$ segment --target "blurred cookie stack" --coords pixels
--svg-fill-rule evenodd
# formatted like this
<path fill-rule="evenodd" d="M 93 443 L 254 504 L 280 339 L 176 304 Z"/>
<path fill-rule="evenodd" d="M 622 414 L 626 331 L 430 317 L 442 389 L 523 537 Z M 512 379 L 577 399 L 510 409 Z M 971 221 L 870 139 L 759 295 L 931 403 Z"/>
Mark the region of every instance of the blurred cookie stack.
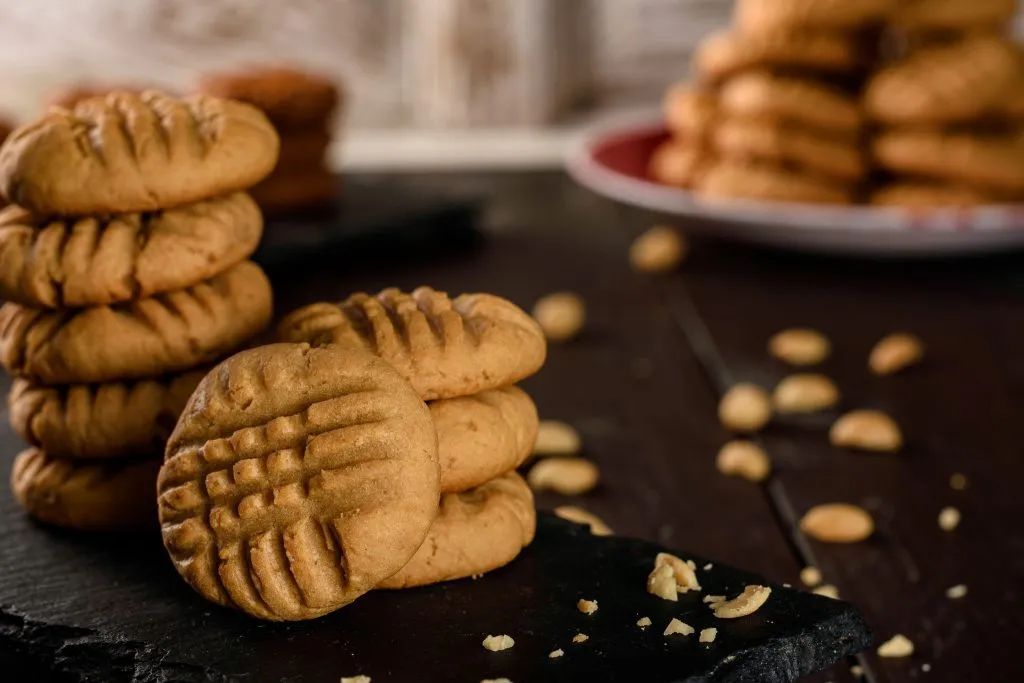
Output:
<path fill-rule="evenodd" d="M 515 470 L 531 455 L 538 428 L 537 412 L 531 398 L 514 384 L 541 369 L 547 346 L 540 328 L 525 312 L 504 299 L 484 294 L 466 294 L 452 300 L 446 294 L 423 287 L 407 294 L 391 288 L 376 295 L 357 294 L 340 303 L 318 303 L 298 309 L 283 320 L 277 331 L 281 341 L 310 343 L 315 346 L 335 344 L 369 350 L 390 363 L 427 402 L 436 427 L 440 468 L 440 508 L 424 543 L 406 566 L 379 587 L 405 588 L 482 574 L 511 562 L 533 538 L 536 523 L 532 492 Z"/>
<path fill-rule="evenodd" d="M 46 523 L 82 529 L 105 530 L 152 526 L 156 521 L 154 493 L 164 442 L 186 401 L 211 362 L 241 347 L 269 323 L 272 305 L 270 284 L 258 266 L 247 260 L 262 234 L 262 214 L 244 190 L 264 178 L 276 163 L 278 144 L 274 129 L 260 112 L 243 104 L 206 97 L 177 100 L 153 91 L 138 95 L 119 93 L 80 101 L 71 109 L 53 107 L 44 117 L 13 132 L 0 150 L 0 187 L 13 205 L 0 213 L 0 297 L 7 301 L 0 309 L 0 361 L 15 378 L 8 400 L 12 427 L 33 446 L 15 458 L 11 481 L 16 498 L 29 513 Z"/>
<path fill-rule="evenodd" d="M 1020 48 L 1009 39 L 1009 25 L 1017 10 L 1017 0 L 906 0 L 894 9 L 890 22 L 890 42 L 899 53 L 870 80 L 864 91 L 864 109 L 878 129 L 871 145 L 872 158 L 885 175 L 871 198 L 873 204 L 909 206 L 971 205 L 1018 202 L 1024 199 L 1024 137 L 1021 126 L 1024 121 L 1024 68 Z"/>
<path fill-rule="evenodd" d="M 328 168 L 326 158 L 341 96 L 335 83 L 319 75 L 286 67 L 253 67 L 245 69 L 208 75 L 198 83 L 197 92 L 241 101 L 261 109 L 278 131 L 280 138 L 280 159 L 274 171 L 263 181 L 252 188 L 251 194 L 266 214 L 313 208 L 329 204 L 337 193 L 336 180 Z"/>

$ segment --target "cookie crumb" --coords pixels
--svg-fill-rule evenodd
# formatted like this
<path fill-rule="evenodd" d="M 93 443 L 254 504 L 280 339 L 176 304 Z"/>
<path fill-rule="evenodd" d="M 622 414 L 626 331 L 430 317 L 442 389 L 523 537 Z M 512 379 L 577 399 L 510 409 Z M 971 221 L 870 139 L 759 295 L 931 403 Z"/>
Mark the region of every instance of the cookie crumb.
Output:
<path fill-rule="evenodd" d="M 946 507 L 941 510 L 938 517 L 938 524 L 941 529 L 948 532 L 955 530 L 960 523 L 961 517 L 960 511 L 954 507 Z"/>
<path fill-rule="evenodd" d="M 598 605 L 597 601 L 582 599 L 577 601 L 577 609 L 581 612 L 587 615 L 593 615 L 598 609 Z"/>
<path fill-rule="evenodd" d="M 369 676 L 361 675 L 350 677 L 341 677 L 340 683 L 371 683 L 371 679 Z"/>
<path fill-rule="evenodd" d="M 710 571 L 713 567 L 713 563 L 708 563 L 703 566 L 703 570 L 708 571 Z"/>
<path fill-rule="evenodd" d="M 966 476 L 961 473 L 954 473 L 950 478 L 949 484 L 952 489 L 960 491 L 965 489 L 967 487 L 968 483 Z"/>
<path fill-rule="evenodd" d="M 822 584 L 812 590 L 814 594 L 833 599 L 839 599 L 839 592 L 837 586 L 830 584 Z"/>
<path fill-rule="evenodd" d="M 557 420 L 540 420 L 538 427 L 538 431 L 533 451 L 534 456 L 569 455 L 577 455 L 581 450 L 581 437 L 575 428 L 565 422 Z"/>
<path fill-rule="evenodd" d="M 664 636 L 679 634 L 686 636 L 693 634 L 696 629 L 674 617 L 669 623 L 663 633 Z"/>
<path fill-rule="evenodd" d="M 717 618 L 728 619 L 740 618 L 752 614 L 762 607 L 768 599 L 771 593 L 771 587 L 756 585 L 747 585 L 739 596 L 731 600 L 715 603 L 711 606 Z"/>
<path fill-rule="evenodd" d="M 642 629 L 646 629 L 647 627 L 651 626 L 652 622 L 649 617 L 641 617 L 636 623 L 637 626 Z"/>
<path fill-rule="evenodd" d="M 717 636 L 717 628 L 711 627 L 709 628 L 702 629 L 699 635 L 699 643 L 709 643 L 714 642 Z"/>
<path fill-rule="evenodd" d="M 599 483 L 599 471 L 597 465 L 591 461 L 581 457 L 550 457 L 536 463 L 527 474 L 527 481 L 534 490 L 551 490 L 561 494 L 570 496 L 581 495 L 592 490 Z"/>
<path fill-rule="evenodd" d="M 673 571 L 671 567 L 667 565 L 661 565 L 654 568 L 648 577 L 646 587 L 648 593 L 669 601 L 677 601 L 677 586 Z"/>
<path fill-rule="evenodd" d="M 927 673 L 931 671 L 931 666 L 929 663 L 925 663 L 921 665 L 921 671 L 925 673 Z"/>
<path fill-rule="evenodd" d="M 807 566 L 802 569 L 800 573 L 801 582 L 808 587 L 815 587 L 821 584 L 823 579 L 821 572 L 815 566 Z"/>
<path fill-rule="evenodd" d="M 967 595 L 968 590 L 967 586 L 963 584 L 959 584 L 951 587 L 946 590 L 946 597 L 950 599 L 959 599 Z"/>
<path fill-rule="evenodd" d="M 912 642 L 902 634 L 897 634 L 877 648 L 877 653 L 880 657 L 887 658 L 903 658 L 912 655 L 914 651 L 914 646 Z"/>
<path fill-rule="evenodd" d="M 586 320 L 586 309 L 583 299 L 578 295 L 572 292 L 565 291 L 548 294 L 537 301 L 532 311 L 532 316 L 539 326 L 548 340 L 554 342 L 564 342 L 575 338 L 583 328 Z"/>
<path fill-rule="evenodd" d="M 695 573 L 696 564 L 691 560 L 684 561 L 677 557 L 668 553 L 658 553 L 655 558 L 655 572 L 661 567 L 666 566 L 671 568 L 676 586 L 677 592 L 684 593 L 693 590 L 700 590 L 701 588 Z"/>
<path fill-rule="evenodd" d="M 512 648 L 515 643 L 514 639 L 506 634 L 496 636 L 492 635 L 487 636 L 483 641 L 482 644 L 484 648 L 490 651 L 495 652 L 506 650 Z"/>
<path fill-rule="evenodd" d="M 592 513 L 580 507 L 567 505 L 554 508 L 555 515 L 564 519 L 581 524 L 589 525 L 590 530 L 593 535 L 602 536 L 613 535 L 613 530 L 602 520 Z"/>
<path fill-rule="evenodd" d="M 549 653 L 548 657 L 552 659 L 561 657 L 564 655 L 564 651 L 560 648 Z"/>
<path fill-rule="evenodd" d="M 725 601 L 725 596 L 721 595 L 706 595 L 703 599 L 704 604 L 713 604 Z"/>

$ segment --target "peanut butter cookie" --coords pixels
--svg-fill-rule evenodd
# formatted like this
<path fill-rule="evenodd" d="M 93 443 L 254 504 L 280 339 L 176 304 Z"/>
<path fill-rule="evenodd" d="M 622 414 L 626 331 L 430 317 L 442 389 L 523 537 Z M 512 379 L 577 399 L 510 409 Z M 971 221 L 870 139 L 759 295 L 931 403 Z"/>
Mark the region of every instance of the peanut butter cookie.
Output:
<path fill-rule="evenodd" d="M 96 215 L 156 211 L 236 192 L 256 183 L 272 171 L 278 157 L 278 134 L 261 111 L 244 103 L 204 96 L 178 100 L 152 90 L 140 94 L 116 93 L 79 102 L 71 109 L 54 107 L 43 117 L 14 131 L 0 149 L 0 189 L 9 200 L 40 215 Z"/>
<path fill-rule="evenodd" d="M 1007 196 L 999 193 L 961 185 L 907 181 L 898 181 L 878 189 L 871 195 L 870 203 L 877 206 L 916 208 L 943 207 L 967 207 L 990 204 L 1008 204 Z"/>
<path fill-rule="evenodd" d="M 852 96 L 835 87 L 812 80 L 775 75 L 766 71 L 753 71 L 739 75 L 723 84 L 719 97 L 719 108 L 726 114 L 735 117 L 778 120 L 807 126 L 845 136 L 856 135 L 863 123 L 859 102 Z"/>
<path fill-rule="evenodd" d="M 386 362 L 367 352 L 340 347 L 312 348 L 303 344 L 275 344 L 240 352 L 217 366 L 202 382 L 187 405 L 169 442 L 157 486 L 158 513 L 165 545 L 177 570 L 194 589 L 211 601 L 268 620 L 312 619 L 344 606 L 400 570 L 418 550 L 437 512 L 439 497 L 436 434 L 427 408 L 410 386 Z"/>
<path fill-rule="evenodd" d="M 799 168 L 821 173 L 841 181 L 855 182 L 863 178 L 867 170 L 866 160 L 855 140 L 844 139 L 836 140 L 792 126 L 787 126 L 749 119 L 730 119 L 720 123 L 714 134 L 714 146 L 722 157 L 741 160 L 746 159 L 791 164 Z"/>
<path fill-rule="evenodd" d="M 702 198 L 711 200 L 730 199 L 741 199 L 804 203 L 843 204 L 851 203 L 850 191 L 842 186 L 798 172 L 779 167 L 727 160 L 723 160 L 709 168 L 698 186 Z"/>
<path fill-rule="evenodd" d="M 990 135 L 907 130 L 884 133 L 876 137 L 872 145 L 873 155 L 881 167 L 897 173 L 983 188 L 994 192 L 1015 193 L 1024 192 L 1024 140 L 1014 134 Z"/>
<path fill-rule="evenodd" d="M 381 582 L 379 588 L 392 589 L 420 586 L 483 574 L 508 564 L 533 540 L 536 528 L 536 513 L 530 489 L 518 474 L 511 472 L 467 492 L 443 495 L 440 510 L 425 540 L 411 560 L 396 574 Z"/>
<path fill-rule="evenodd" d="M 116 306 L 99 306 L 75 310 L 42 311 L 7 302 L 0 309 L 0 360 L 11 374 L 32 377 L 46 384 L 98 383 L 159 376 L 207 363 L 238 347 L 264 328 L 271 318 L 271 287 L 261 269 L 252 262 L 242 262 L 217 277 L 184 290 L 179 290 Z"/>
<path fill-rule="evenodd" d="M 734 21 L 744 32 L 758 32 L 770 28 L 814 28 L 840 30 L 856 29 L 880 22 L 897 3 L 907 0 L 737 0 L 734 11 Z"/>
<path fill-rule="evenodd" d="M 1017 0 L 901 0 L 894 4 L 889 21 L 895 26 L 906 29 L 921 30 L 962 31 L 980 28 L 990 29 L 1009 22 L 1013 19 L 1018 5 Z"/>
<path fill-rule="evenodd" d="M 698 180 L 702 171 L 710 162 L 710 156 L 707 150 L 679 140 L 669 139 L 658 146 L 650 158 L 648 171 L 651 178 L 663 184 L 677 187 L 686 188 L 692 187 Z"/>
<path fill-rule="evenodd" d="M 270 120 L 279 125 L 304 127 L 330 117 L 341 101 L 337 85 L 324 76 L 284 66 L 255 66 L 237 71 L 212 74 L 205 77 L 198 84 L 198 92 L 213 96 L 245 102 L 264 111 Z"/>
<path fill-rule="evenodd" d="M 410 294 L 394 289 L 386 289 L 374 296 L 359 292 L 340 303 L 318 303 L 301 308 L 284 318 L 277 330 L 281 341 L 306 342 L 316 345 L 332 343 L 372 351 L 387 361 L 409 380 L 425 401 L 463 396 L 512 384 L 536 372 L 544 363 L 547 342 L 537 323 L 525 312 L 507 300 L 488 294 L 463 294 L 452 300 L 444 293 L 421 286 Z"/>
<path fill-rule="evenodd" d="M 739 72 L 758 67 L 796 68 L 827 73 L 846 73 L 858 70 L 862 65 L 856 41 L 852 37 L 842 34 L 771 29 L 767 31 L 751 34 L 723 31 L 713 34 L 704 40 L 695 53 L 695 67 L 700 76 L 715 82 L 721 81 Z"/>
<path fill-rule="evenodd" d="M 302 168 L 287 169 L 281 166 L 272 174 L 251 189 L 250 193 L 262 210 L 268 214 L 274 214 L 294 210 L 319 207 L 328 205 L 338 196 L 340 185 L 339 179 L 323 166 L 314 162 Z"/>
<path fill-rule="evenodd" d="M 681 83 L 671 87 L 666 94 L 662 106 L 667 128 L 675 135 L 685 138 L 689 142 L 696 144 L 705 139 L 713 124 L 717 113 L 717 98 L 711 91 L 686 83 Z"/>

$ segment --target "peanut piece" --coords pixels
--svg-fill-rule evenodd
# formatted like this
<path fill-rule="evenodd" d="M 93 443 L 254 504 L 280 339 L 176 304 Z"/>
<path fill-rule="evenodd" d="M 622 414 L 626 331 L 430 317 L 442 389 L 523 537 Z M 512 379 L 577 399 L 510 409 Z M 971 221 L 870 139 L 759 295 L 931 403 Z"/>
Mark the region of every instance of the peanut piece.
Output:
<path fill-rule="evenodd" d="M 772 401 L 775 409 L 779 414 L 812 413 L 832 408 L 839 402 L 840 392 L 832 380 L 821 374 L 806 373 L 792 375 L 781 380 L 772 394 Z"/>
<path fill-rule="evenodd" d="M 543 297 L 536 302 L 532 312 L 533 317 L 539 325 L 549 341 L 556 342 L 562 342 L 567 341 L 577 336 L 583 328 L 586 317 L 585 304 L 581 297 L 571 292 L 556 292 Z"/>
<path fill-rule="evenodd" d="M 597 516 L 582 508 L 575 506 L 559 506 L 554 509 L 554 514 L 564 519 L 581 524 L 589 525 L 592 535 L 604 536 L 613 535 L 613 530 Z"/>
<path fill-rule="evenodd" d="M 533 451 L 534 456 L 571 455 L 577 455 L 581 450 L 581 439 L 579 433 L 570 425 L 564 422 L 555 420 L 541 420 L 538 427 L 538 432 Z"/>
<path fill-rule="evenodd" d="M 730 388 L 723 396 L 719 404 L 718 413 L 721 424 L 727 429 L 737 432 L 756 432 L 761 430 L 769 421 L 771 417 L 771 405 L 767 394 L 762 388 L 750 383 L 739 383 Z"/>
<path fill-rule="evenodd" d="M 897 452 L 902 446 L 903 441 L 900 429 L 893 419 L 884 413 L 874 410 L 854 410 L 840 417 L 832 426 L 829 433 L 831 443 L 836 446 L 878 452 Z"/>
<path fill-rule="evenodd" d="M 954 473 L 950 478 L 950 487 L 955 490 L 963 490 L 967 487 L 968 483 L 966 476 L 961 473 Z"/>
<path fill-rule="evenodd" d="M 668 636 L 676 634 L 680 634 L 686 636 L 693 634 L 696 629 L 674 617 L 669 623 L 663 633 L 664 636 Z"/>
<path fill-rule="evenodd" d="M 593 615 L 598 609 L 598 605 L 597 601 L 581 599 L 577 601 L 577 609 L 581 612 L 587 615 Z"/>
<path fill-rule="evenodd" d="M 699 643 L 712 643 L 716 639 L 718 630 L 713 627 L 702 629 L 699 635 Z"/>
<path fill-rule="evenodd" d="M 832 503 L 815 506 L 806 512 L 800 522 L 800 528 L 804 533 L 821 542 L 838 543 L 855 543 L 866 539 L 874 532 L 874 523 L 871 514 L 859 506 L 843 503 Z"/>
<path fill-rule="evenodd" d="M 720 472 L 728 476 L 737 476 L 752 482 L 760 482 L 765 480 L 771 472 L 771 463 L 766 453 L 758 446 L 750 441 L 740 440 L 727 442 L 718 453 L 716 465 Z"/>
<path fill-rule="evenodd" d="M 678 592 L 683 593 L 693 590 L 700 590 L 700 586 L 695 573 L 695 564 L 690 560 L 685 562 L 676 556 L 663 552 L 657 554 L 655 560 L 655 569 L 666 566 L 671 568 Z"/>
<path fill-rule="evenodd" d="M 483 647 L 488 650 L 494 652 L 502 651 L 512 648 L 515 643 L 514 639 L 507 635 L 503 634 L 498 636 L 490 635 L 483 640 Z"/>
<path fill-rule="evenodd" d="M 641 617 L 636 623 L 637 626 L 643 630 L 652 625 L 652 620 L 648 617 Z"/>
<path fill-rule="evenodd" d="M 895 333 L 887 336 L 878 342 L 870 352 L 868 363 L 870 371 L 877 376 L 886 376 L 894 374 L 921 361 L 924 355 L 924 346 L 919 338 L 909 333 Z"/>
<path fill-rule="evenodd" d="M 559 648 L 549 653 L 548 657 L 553 659 L 562 657 L 564 655 L 564 651 Z"/>
<path fill-rule="evenodd" d="M 968 591 L 967 586 L 963 584 L 958 584 L 947 589 L 945 594 L 948 599 L 960 599 L 966 596 Z"/>
<path fill-rule="evenodd" d="M 914 646 L 912 642 L 902 634 L 898 634 L 879 646 L 876 653 L 881 657 L 886 658 L 903 658 L 912 655 L 914 651 Z"/>
<path fill-rule="evenodd" d="M 572 638 L 572 642 L 577 644 L 585 642 L 589 639 L 588 635 L 582 633 L 578 633 Z"/>
<path fill-rule="evenodd" d="M 350 677 L 341 677 L 340 683 L 371 683 L 371 679 L 369 676 L 361 675 Z"/>
<path fill-rule="evenodd" d="M 771 587 L 756 585 L 748 585 L 740 595 L 733 599 L 712 604 L 716 618 L 731 619 L 747 616 L 757 611 L 767 600 L 771 593 Z"/>
<path fill-rule="evenodd" d="M 807 566 L 802 569 L 800 573 L 801 582 L 806 586 L 811 587 L 816 587 L 822 583 L 822 574 L 815 566 Z"/>
<path fill-rule="evenodd" d="M 671 567 L 667 565 L 663 565 L 655 568 L 648 577 L 646 586 L 648 593 L 669 601 L 677 601 L 677 589 L 674 574 Z"/>
<path fill-rule="evenodd" d="M 839 599 L 839 592 L 837 587 L 831 584 L 824 584 L 817 587 L 811 591 L 815 594 L 837 600 Z"/>
<path fill-rule="evenodd" d="M 637 271 L 647 273 L 665 273 L 677 268 L 686 255 L 687 247 L 684 237 L 677 230 L 664 226 L 656 226 L 648 230 L 635 239 L 630 248 L 629 257 L 632 267 Z"/>
<path fill-rule="evenodd" d="M 590 491 L 596 486 L 599 480 L 599 472 L 597 466 L 592 462 L 583 458 L 573 458 L 555 457 L 542 460 L 536 463 L 527 475 L 528 482 L 534 490 L 551 490 L 564 495 L 580 495 Z"/>
<path fill-rule="evenodd" d="M 814 365 L 823 362 L 831 353 L 831 344 L 827 337 L 814 329 L 788 329 L 775 334 L 769 341 L 768 348 L 771 355 L 791 365 L 798 366 Z"/>
<path fill-rule="evenodd" d="M 938 517 L 938 524 L 941 529 L 948 532 L 955 530 L 960 523 L 961 517 L 960 511 L 956 508 L 952 507 L 946 507 L 941 510 Z"/>

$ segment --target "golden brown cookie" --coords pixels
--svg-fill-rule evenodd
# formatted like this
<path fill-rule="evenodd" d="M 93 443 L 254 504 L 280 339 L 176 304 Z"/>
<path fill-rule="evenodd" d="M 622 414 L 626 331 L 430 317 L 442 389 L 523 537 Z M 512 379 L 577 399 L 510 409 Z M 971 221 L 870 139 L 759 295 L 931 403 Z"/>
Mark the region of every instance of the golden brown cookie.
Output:
<path fill-rule="evenodd" d="M 332 140 L 330 133 L 325 130 L 306 130 L 298 132 L 281 133 L 281 142 L 279 158 L 275 171 L 283 169 L 301 169 L 326 166 L 326 155 Z M 273 173 L 268 178 L 274 177 Z"/>
<path fill-rule="evenodd" d="M 698 180 L 703 170 L 711 160 L 708 151 L 683 141 L 669 139 L 665 141 L 656 148 L 651 157 L 648 170 L 650 177 L 654 180 L 663 184 L 677 187 L 686 188 L 692 187 Z"/>
<path fill-rule="evenodd" d="M 321 207 L 329 205 L 338 197 L 340 184 L 339 179 L 323 166 L 313 162 L 303 167 L 288 167 L 280 166 L 269 176 L 251 189 L 251 195 L 263 211 L 268 214 L 275 214 L 291 211 Z"/>
<path fill-rule="evenodd" d="M 440 468 L 440 489 L 442 493 L 461 492 L 481 485 L 487 481 L 517 468 L 532 454 L 538 431 L 538 416 L 536 408 L 530 397 L 517 386 L 486 391 L 470 396 L 434 401 L 428 405 L 437 431 Z"/>
<path fill-rule="evenodd" d="M 338 86 L 328 78 L 314 73 L 284 66 L 254 66 L 236 71 L 208 75 L 198 83 L 198 92 L 218 97 L 242 101 L 263 110 L 274 123 L 286 126 L 300 126 L 330 117 L 340 102 Z"/>
<path fill-rule="evenodd" d="M 14 380 L 8 399 L 9 416 L 12 427 L 24 439 L 53 457 L 73 459 L 103 459 L 163 453 L 165 443 L 189 397 L 205 374 L 205 369 L 174 376 L 131 383 L 114 383 L 94 385 L 50 386 L 39 384 L 20 378 Z"/>
<path fill-rule="evenodd" d="M 867 171 L 867 164 L 860 147 L 853 141 L 845 138 L 836 140 L 793 126 L 787 126 L 754 119 L 728 119 L 720 123 L 714 134 L 714 147 L 722 157 L 739 160 L 752 159 L 756 161 L 767 161 L 782 165 L 791 165 L 811 172 L 824 174 L 840 181 L 854 182 L 863 178 Z"/>
<path fill-rule="evenodd" d="M 423 544 L 406 566 L 397 573 L 380 583 L 379 588 L 396 589 L 425 585 L 483 574 L 508 564 L 533 540 L 536 528 L 536 515 L 532 493 L 524 480 L 517 473 L 511 472 L 467 492 L 447 494 L 441 498 L 440 510 Z"/>
<path fill-rule="evenodd" d="M 916 208 L 943 207 L 967 207 L 991 204 L 1002 204 L 1007 203 L 1006 197 L 996 193 L 960 185 L 905 181 L 898 181 L 878 189 L 870 196 L 870 203 L 877 206 Z"/>
<path fill-rule="evenodd" d="M 191 397 L 169 441 L 157 485 L 158 510 L 164 543 L 178 571 L 194 589 L 211 601 L 269 620 L 307 620 L 333 611 L 354 600 L 401 569 L 420 547 L 436 514 L 439 499 L 436 433 L 428 410 L 409 384 L 382 359 L 361 350 L 338 347 L 312 348 L 303 344 L 275 344 L 240 352 L 214 368 Z"/>
<path fill-rule="evenodd" d="M 256 203 L 244 192 L 160 212 L 71 219 L 41 218 L 15 205 L 0 212 L 0 298 L 39 308 L 75 307 L 119 303 L 191 286 L 219 274 L 249 256 L 257 247 L 262 231 L 262 216 Z"/>
<path fill-rule="evenodd" d="M 705 139 L 715 120 L 717 111 L 717 98 L 711 91 L 686 83 L 680 83 L 670 88 L 666 94 L 662 106 L 667 128 L 675 135 L 683 137 L 689 141 L 698 142 Z"/>
<path fill-rule="evenodd" d="M 49 97 L 47 105 L 71 109 L 84 100 L 103 97 L 115 92 L 139 94 L 146 89 L 142 87 L 111 84 L 104 85 L 98 84 L 79 84 L 65 87 L 54 92 Z"/>
<path fill-rule="evenodd" d="M 156 522 L 154 490 L 160 459 L 87 463 L 53 458 L 35 447 L 21 452 L 15 459 L 11 475 L 11 487 L 17 501 L 32 516 L 44 523 L 83 530 L 104 531 L 152 528 Z"/>
<path fill-rule="evenodd" d="M 980 35 L 956 42 L 919 51 L 882 69 L 869 82 L 865 90 L 864 104 L 867 114 L 876 120 L 892 124 L 943 124 L 960 122 L 982 117 L 1005 106 L 1021 79 L 1022 69 L 1020 56 L 1016 47 L 1007 39 L 991 35 Z"/>
<path fill-rule="evenodd" d="M 277 330 L 281 341 L 306 342 L 316 345 L 334 343 L 372 351 L 386 360 L 411 382 L 424 400 L 465 396 L 512 384 L 535 373 L 544 363 L 547 342 L 537 323 L 525 312 L 507 300 L 488 294 L 463 294 L 452 300 L 446 294 L 421 286 L 409 294 L 390 287 L 375 296 L 358 293 L 339 303 L 317 303 L 301 308 L 284 318 Z"/>
<path fill-rule="evenodd" d="M 7 302 L 0 309 L 0 359 L 10 373 L 34 378 L 48 384 L 101 383 L 165 375 L 207 363 L 237 348 L 265 327 L 270 319 L 272 306 L 270 285 L 260 268 L 251 262 L 242 262 L 221 275 L 195 286 L 116 306 L 99 306 L 75 310 L 43 311 Z"/>
<path fill-rule="evenodd" d="M 700 75 L 712 81 L 720 81 L 739 72 L 758 67 L 796 68 L 827 73 L 846 73 L 859 69 L 861 61 L 856 42 L 851 36 L 839 33 L 773 30 L 752 34 L 724 31 L 714 33 L 703 41 L 695 55 L 695 67 Z"/>
<path fill-rule="evenodd" d="M 15 131 L 0 148 L 0 188 L 10 201 L 41 215 L 91 215 L 156 211 L 244 190 L 269 174 L 278 160 L 278 135 L 262 112 L 243 103 L 203 96 L 179 100 L 151 90 L 140 95 L 121 93 L 80 101 L 73 109 L 53 108 L 42 118 Z"/>
<path fill-rule="evenodd" d="M 757 33 L 772 28 L 813 28 L 839 30 L 856 29 L 880 22 L 890 11 L 893 5 L 904 0 L 737 0 L 734 9 L 734 23 L 745 32 Z"/>
<path fill-rule="evenodd" d="M 1016 193 L 1024 192 L 1024 141 L 1017 135 L 989 135 L 906 130 L 884 133 L 875 138 L 872 145 L 872 153 L 880 166 L 892 172 L 984 188 L 998 192 Z"/>
<path fill-rule="evenodd" d="M 738 75 L 724 84 L 719 94 L 719 107 L 722 112 L 734 117 L 781 120 L 824 130 L 840 135 L 856 135 L 864 122 L 857 99 L 839 89 L 819 81 L 775 75 L 769 72 L 759 70 Z"/>
<path fill-rule="evenodd" d="M 904 29 L 962 31 L 980 27 L 991 28 L 1011 21 L 1017 9 L 1018 0 L 901 0 L 894 5 L 888 21 L 892 24 Z"/>
<path fill-rule="evenodd" d="M 723 199 L 741 199 L 818 204 L 846 204 L 851 202 L 850 189 L 830 181 L 779 167 L 725 160 L 710 167 L 697 187 L 701 197 L 714 200 Z"/>

